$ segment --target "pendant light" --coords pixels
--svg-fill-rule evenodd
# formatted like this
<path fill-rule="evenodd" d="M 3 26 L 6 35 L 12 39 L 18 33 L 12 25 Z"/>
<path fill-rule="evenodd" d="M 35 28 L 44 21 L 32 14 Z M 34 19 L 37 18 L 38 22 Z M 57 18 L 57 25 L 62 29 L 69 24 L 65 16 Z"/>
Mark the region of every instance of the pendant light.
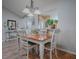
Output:
<path fill-rule="evenodd" d="M 39 8 L 38 7 L 34 8 L 34 2 L 35 1 L 31 0 L 31 4 L 30 7 L 27 7 L 23 9 L 25 10 L 21 11 L 29 16 L 33 16 L 34 14 L 39 15 L 40 13 Z"/>

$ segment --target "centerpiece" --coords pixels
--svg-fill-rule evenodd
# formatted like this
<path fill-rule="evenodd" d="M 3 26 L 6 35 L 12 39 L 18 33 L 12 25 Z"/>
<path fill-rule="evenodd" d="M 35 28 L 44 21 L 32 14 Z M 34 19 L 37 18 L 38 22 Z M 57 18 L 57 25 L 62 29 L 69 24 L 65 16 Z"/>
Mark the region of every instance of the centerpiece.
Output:
<path fill-rule="evenodd" d="M 58 21 L 59 20 L 49 19 L 46 21 L 46 26 L 51 29 L 55 29 L 57 25 Z"/>

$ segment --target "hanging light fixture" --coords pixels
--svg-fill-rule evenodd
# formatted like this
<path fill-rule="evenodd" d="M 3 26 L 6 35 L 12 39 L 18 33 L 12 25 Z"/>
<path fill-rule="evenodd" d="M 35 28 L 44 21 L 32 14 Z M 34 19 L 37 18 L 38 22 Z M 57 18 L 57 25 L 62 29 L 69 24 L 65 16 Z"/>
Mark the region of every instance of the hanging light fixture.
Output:
<path fill-rule="evenodd" d="M 33 16 L 33 14 L 31 13 L 29 13 L 28 16 Z"/>
<path fill-rule="evenodd" d="M 39 10 L 39 8 L 36 8 L 34 12 L 34 14 L 41 14 Z"/>
<path fill-rule="evenodd" d="M 25 8 L 22 12 L 26 14 L 30 13 L 30 10 L 27 8 Z"/>
<path fill-rule="evenodd" d="M 35 7 L 37 8 L 34 8 L 34 2 L 35 1 L 31 0 L 31 4 L 30 7 L 27 7 L 26 5 L 26 7 L 22 12 L 26 14 L 28 14 L 28 16 L 33 16 L 35 14 L 39 15 L 40 13 L 39 8 Z"/>

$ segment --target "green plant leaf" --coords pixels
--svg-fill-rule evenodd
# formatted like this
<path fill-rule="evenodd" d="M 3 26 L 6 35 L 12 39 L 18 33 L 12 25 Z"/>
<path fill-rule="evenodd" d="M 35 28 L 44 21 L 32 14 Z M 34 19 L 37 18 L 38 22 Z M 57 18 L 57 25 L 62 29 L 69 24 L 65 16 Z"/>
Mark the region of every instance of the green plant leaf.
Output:
<path fill-rule="evenodd" d="M 52 19 L 48 19 L 47 22 L 48 25 L 52 25 L 53 24 L 53 20 Z"/>

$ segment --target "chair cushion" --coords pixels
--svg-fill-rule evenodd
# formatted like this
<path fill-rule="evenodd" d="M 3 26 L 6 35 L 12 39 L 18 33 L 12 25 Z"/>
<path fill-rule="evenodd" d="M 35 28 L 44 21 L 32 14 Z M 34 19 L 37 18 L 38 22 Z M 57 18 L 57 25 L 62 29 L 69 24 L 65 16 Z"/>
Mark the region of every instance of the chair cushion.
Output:
<path fill-rule="evenodd" d="M 51 43 L 49 42 L 45 44 L 46 49 L 47 48 L 50 48 Z"/>
<path fill-rule="evenodd" d="M 37 44 L 36 43 L 30 42 L 29 40 L 28 44 L 33 45 Z"/>
<path fill-rule="evenodd" d="M 29 41 L 28 41 L 29 46 L 30 45 L 34 45 L 37 44 Z M 22 40 L 25 42 L 28 42 L 26 40 Z"/>
<path fill-rule="evenodd" d="M 50 50 L 51 50 L 55 48 L 55 44 L 52 45 L 52 49 L 51 48 L 51 43 L 49 42 L 45 44 L 45 49 Z"/>

